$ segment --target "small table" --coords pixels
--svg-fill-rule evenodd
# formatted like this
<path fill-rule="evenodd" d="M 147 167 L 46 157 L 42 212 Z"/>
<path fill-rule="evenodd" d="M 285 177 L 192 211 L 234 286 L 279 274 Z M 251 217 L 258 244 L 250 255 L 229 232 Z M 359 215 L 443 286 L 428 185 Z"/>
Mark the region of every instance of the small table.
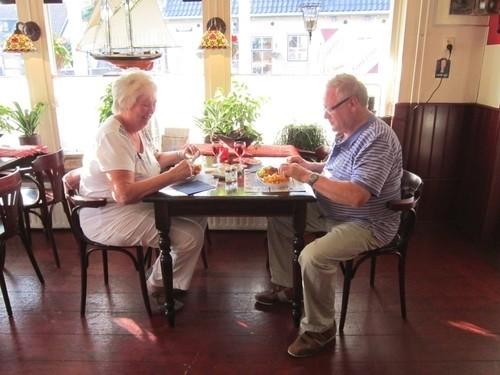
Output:
<path fill-rule="evenodd" d="M 304 246 L 304 241 L 303 237 L 305 226 L 307 204 L 316 200 L 314 193 L 310 186 L 304 184 L 303 191 L 285 192 L 270 192 L 260 193 L 245 191 L 244 186 L 243 176 L 239 176 L 237 189 L 227 192 L 223 182 L 219 182 L 216 189 L 205 191 L 189 196 L 170 196 L 160 192 L 147 196 L 142 201 L 154 203 L 156 227 L 159 233 L 160 260 L 164 285 L 166 292 L 166 315 L 171 326 L 175 326 L 175 315 L 173 295 L 172 291 L 173 287 L 172 262 L 169 233 L 171 222 L 171 217 L 179 216 L 292 216 L 294 228 L 293 255 L 292 259 L 293 267 L 293 281 L 294 297 L 292 305 L 292 314 L 295 325 L 298 326 L 301 318 L 301 276 L 298 258 Z M 286 159 L 283 158 L 260 158 L 263 165 L 278 165 Z"/>
<path fill-rule="evenodd" d="M 0 157 L 0 171 L 11 169 L 18 167 L 25 167 L 30 166 L 32 161 L 37 157 L 35 156 L 26 156 L 22 157 Z"/>

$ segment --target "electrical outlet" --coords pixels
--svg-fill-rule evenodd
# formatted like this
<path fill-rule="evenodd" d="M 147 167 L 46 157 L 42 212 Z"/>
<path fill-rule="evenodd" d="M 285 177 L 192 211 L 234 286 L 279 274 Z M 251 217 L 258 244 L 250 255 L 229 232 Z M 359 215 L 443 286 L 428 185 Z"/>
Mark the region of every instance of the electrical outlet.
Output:
<path fill-rule="evenodd" d="M 455 37 L 446 37 L 444 41 L 444 50 L 447 51 L 447 47 L 450 43 L 453 47 L 454 50 L 455 48 Z"/>

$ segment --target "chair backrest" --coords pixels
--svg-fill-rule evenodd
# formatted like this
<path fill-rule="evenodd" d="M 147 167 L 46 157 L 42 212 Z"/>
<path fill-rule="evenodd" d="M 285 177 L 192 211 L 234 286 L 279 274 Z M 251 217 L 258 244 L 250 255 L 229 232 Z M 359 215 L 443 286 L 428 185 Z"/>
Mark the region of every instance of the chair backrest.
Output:
<path fill-rule="evenodd" d="M 77 168 L 66 173 L 62 178 L 62 182 L 66 199 L 71 212 L 71 228 L 74 235 L 79 241 L 92 242 L 84 234 L 80 225 L 79 214 L 79 210 L 86 207 L 91 208 L 101 207 L 107 204 L 106 198 L 87 198 L 79 195 L 79 188 L 82 168 Z"/>
<path fill-rule="evenodd" d="M 64 190 L 62 180 L 65 172 L 64 167 L 64 154 L 62 149 L 57 152 L 37 157 L 32 163 L 31 167 L 38 183 L 36 183 L 41 193 L 41 199 L 45 199 L 45 182 L 49 182 L 50 184 L 53 196 L 53 203 L 63 202 L 64 196 Z"/>
<path fill-rule="evenodd" d="M 12 173 L 0 178 L 0 219 L 3 227 L 3 231 L 0 235 L 5 238 L 9 238 L 18 233 L 21 225 L 22 225 L 22 198 L 20 190 L 21 188 L 22 178 L 18 168 Z"/>
<path fill-rule="evenodd" d="M 421 196 L 421 192 L 423 185 L 423 181 L 419 176 L 404 169 L 401 182 L 401 200 L 397 201 L 389 202 L 388 206 L 392 209 L 399 211 L 401 211 L 401 220 L 398 232 L 398 241 L 400 245 L 406 245 L 414 229 L 416 220 L 416 210 Z"/>

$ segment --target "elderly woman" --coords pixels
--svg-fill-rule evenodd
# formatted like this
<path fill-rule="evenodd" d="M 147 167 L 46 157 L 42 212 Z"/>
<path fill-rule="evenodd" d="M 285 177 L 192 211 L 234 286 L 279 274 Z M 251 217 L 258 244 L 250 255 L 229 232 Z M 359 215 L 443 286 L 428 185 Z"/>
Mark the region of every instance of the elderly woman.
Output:
<path fill-rule="evenodd" d="M 156 227 L 152 204 L 141 202 L 143 197 L 173 183 L 183 180 L 193 175 L 193 165 L 185 157 L 200 152 L 194 145 L 187 145 L 181 150 L 169 152 L 157 152 L 153 146 L 146 129 L 155 110 L 156 102 L 156 85 L 148 74 L 142 71 L 133 70 L 125 73 L 113 83 L 112 89 L 113 99 L 113 114 L 98 129 L 95 147 L 92 152 L 85 154 L 79 192 L 86 197 L 107 197 L 109 204 L 100 208 L 89 208 L 82 210 L 80 218 L 83 231 L 92 240 L 111 245 L 131 245 L 140 244 L 146 247 L 158 247 L 159 237 Z M 170 235 L 172 249 L 174 289 L 188 290 L 203 243 L 206 218 L 177 217 L 172 219 Z M 153 266 L 151 274 L 147 281 L 148 289 L 151 295 L 157 297 L 162 288 L 161 266 L 158 259 Z"/>

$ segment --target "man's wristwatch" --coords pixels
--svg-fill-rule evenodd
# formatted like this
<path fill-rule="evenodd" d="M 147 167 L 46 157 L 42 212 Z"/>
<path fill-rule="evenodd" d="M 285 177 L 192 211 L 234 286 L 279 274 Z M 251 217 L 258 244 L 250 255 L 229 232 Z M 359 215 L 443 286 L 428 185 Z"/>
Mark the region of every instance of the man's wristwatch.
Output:
<path fill-rule="evenodd" d="M 321 176 L 317 173 L 311 173 L 307 181 L 307 183 L 311 186 L 313 186 L 319 178 Z"/>

